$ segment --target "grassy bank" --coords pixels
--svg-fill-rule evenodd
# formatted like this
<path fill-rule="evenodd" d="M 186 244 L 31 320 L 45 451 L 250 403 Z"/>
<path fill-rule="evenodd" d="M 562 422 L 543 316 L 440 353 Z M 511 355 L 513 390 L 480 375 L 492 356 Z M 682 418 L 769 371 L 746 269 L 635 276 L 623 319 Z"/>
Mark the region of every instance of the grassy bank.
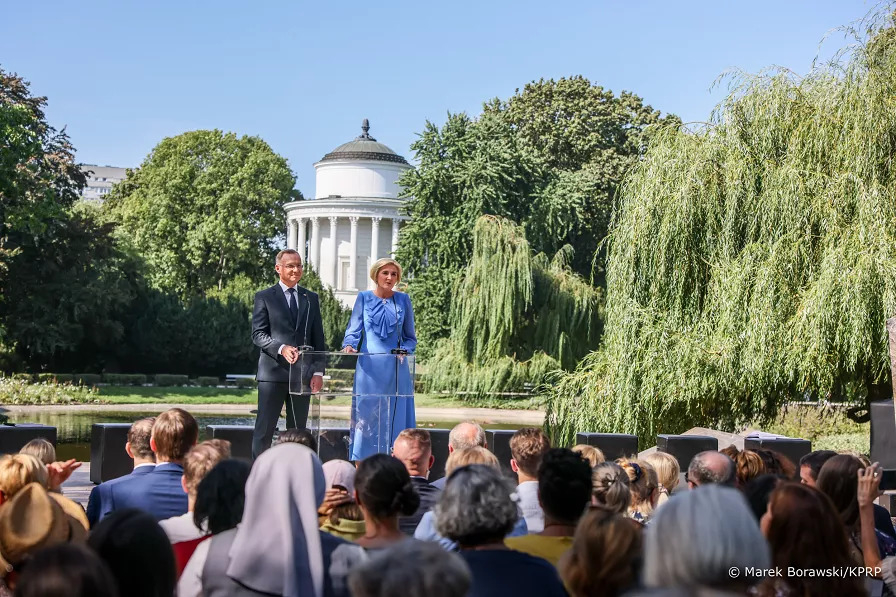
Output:
<path fill-rule="evenodd" d="M 870 423 L 857 423 L 846 418 L 846 407 L 827 405 L 814 405 L 792 404 L 784 407 L 776 420 L 772 424 L 759 427 L 764 431 L 811 440 L 813 450 L 826 449 L 839 451 L 846 450 L 853 450 L 867 455 L 870 450 Z"/>

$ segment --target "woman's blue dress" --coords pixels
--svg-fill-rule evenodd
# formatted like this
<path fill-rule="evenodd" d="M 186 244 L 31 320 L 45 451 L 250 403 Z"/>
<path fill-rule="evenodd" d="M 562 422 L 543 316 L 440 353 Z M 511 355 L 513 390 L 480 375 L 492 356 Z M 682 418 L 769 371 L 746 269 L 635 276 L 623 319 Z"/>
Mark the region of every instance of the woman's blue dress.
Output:
<path fill-rule="evenodd" d="M 413 382 L 409 358 L 399 359 L 390 353 L 394 349 L 401 348 L 413 354 L 417 344 L 412 306 L 408 295 L 397 291 L 388 299 L 379 298 L 371 291 L 363 291 L 357 296 L 342 345 L 355 347 L 359 353 L 375 353 L 357 357 L 353 388 L 349 452 L 350 460 L 359 460 L 376 453 L 388 453 L 394 440 L 402 430 L 415 427 L 416 423 L 413 397 Z"/>

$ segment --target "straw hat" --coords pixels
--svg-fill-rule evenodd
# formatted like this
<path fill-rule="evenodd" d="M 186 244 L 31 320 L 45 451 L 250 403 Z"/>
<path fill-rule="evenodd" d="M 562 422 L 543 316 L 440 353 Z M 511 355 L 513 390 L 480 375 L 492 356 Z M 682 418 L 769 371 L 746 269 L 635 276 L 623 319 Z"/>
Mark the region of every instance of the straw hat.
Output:
<path fill-rule="evenodd" d="M 60 543 L 85 541 L 89 524 L 83 510 L 78 504 L 60 495 L 48 492 L 39 483 L 30 483 L 18 492 L 11 500 L 0 507 L 0 576 L 4 576 L 20 564 L 32 553 L 40 548 Z"/>

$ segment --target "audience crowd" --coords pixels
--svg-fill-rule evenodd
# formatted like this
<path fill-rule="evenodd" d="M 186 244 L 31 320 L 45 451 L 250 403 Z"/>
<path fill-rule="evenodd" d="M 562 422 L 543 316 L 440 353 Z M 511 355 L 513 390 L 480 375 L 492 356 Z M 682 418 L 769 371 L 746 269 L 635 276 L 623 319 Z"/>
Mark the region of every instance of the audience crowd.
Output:
<path fill-rule="evenodd" d="M 0 597 L 138 597 L 249 596 L 380 597 L 403 595 L 429 597 L 679 595 L 819 596 L 896 594 L 896 530 L 887 510 L 875 503 L 880 494 L 881 468 L 858 454 L 816 450 L 795 463 L 775 451 L 728 448 L 698 453 L 687 463 L 661 451 L 612 459 L 593 446 L 553 447 L 542 429 L 522 428 L 510 438 L 510 458 L 502 463 L 488 448 L 485 431 L 475 422 L 462 422 L 450 432 L 444 478 L 429 480 L 436 461 L 429 431 L 409 428 L 398 435 L 391 454 L 376 454 L 359 462 L 319 461 L 314 435 L 302 430 L 287 431 L 251 464 L 232 458 L 230 443 L 217 439 L 199 442 L 198 424 L 188 412 L 176 408 L 132 424 L 125 449 L 134 464 L 132 473 L 95 486 L 85 509 L 64 495 L 62 485 L 79 463 L 58 461 L 51 442 L 31 441 L 19 453 L 0 457 Z M 840 572 L 821 576 L 792 570 Z"/>

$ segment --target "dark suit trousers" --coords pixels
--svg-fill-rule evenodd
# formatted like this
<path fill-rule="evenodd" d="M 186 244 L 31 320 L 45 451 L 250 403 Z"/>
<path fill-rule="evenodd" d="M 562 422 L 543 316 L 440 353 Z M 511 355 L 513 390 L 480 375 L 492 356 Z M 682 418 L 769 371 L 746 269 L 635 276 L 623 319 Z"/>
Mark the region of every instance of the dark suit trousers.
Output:
<path fill-rule="evenodd" d="M 290 395 L 288 383 L 258 381 L 258 407 L 252 442 L 252 453 L 253 459 L 258 457 L 262 452 L 271 447 L 273 436 L 282 409 L 285 402 L 287 413 L 287 429 L 295 428 L 306 429 L 310 402 L 310 397 L 306 395 Z"/>

